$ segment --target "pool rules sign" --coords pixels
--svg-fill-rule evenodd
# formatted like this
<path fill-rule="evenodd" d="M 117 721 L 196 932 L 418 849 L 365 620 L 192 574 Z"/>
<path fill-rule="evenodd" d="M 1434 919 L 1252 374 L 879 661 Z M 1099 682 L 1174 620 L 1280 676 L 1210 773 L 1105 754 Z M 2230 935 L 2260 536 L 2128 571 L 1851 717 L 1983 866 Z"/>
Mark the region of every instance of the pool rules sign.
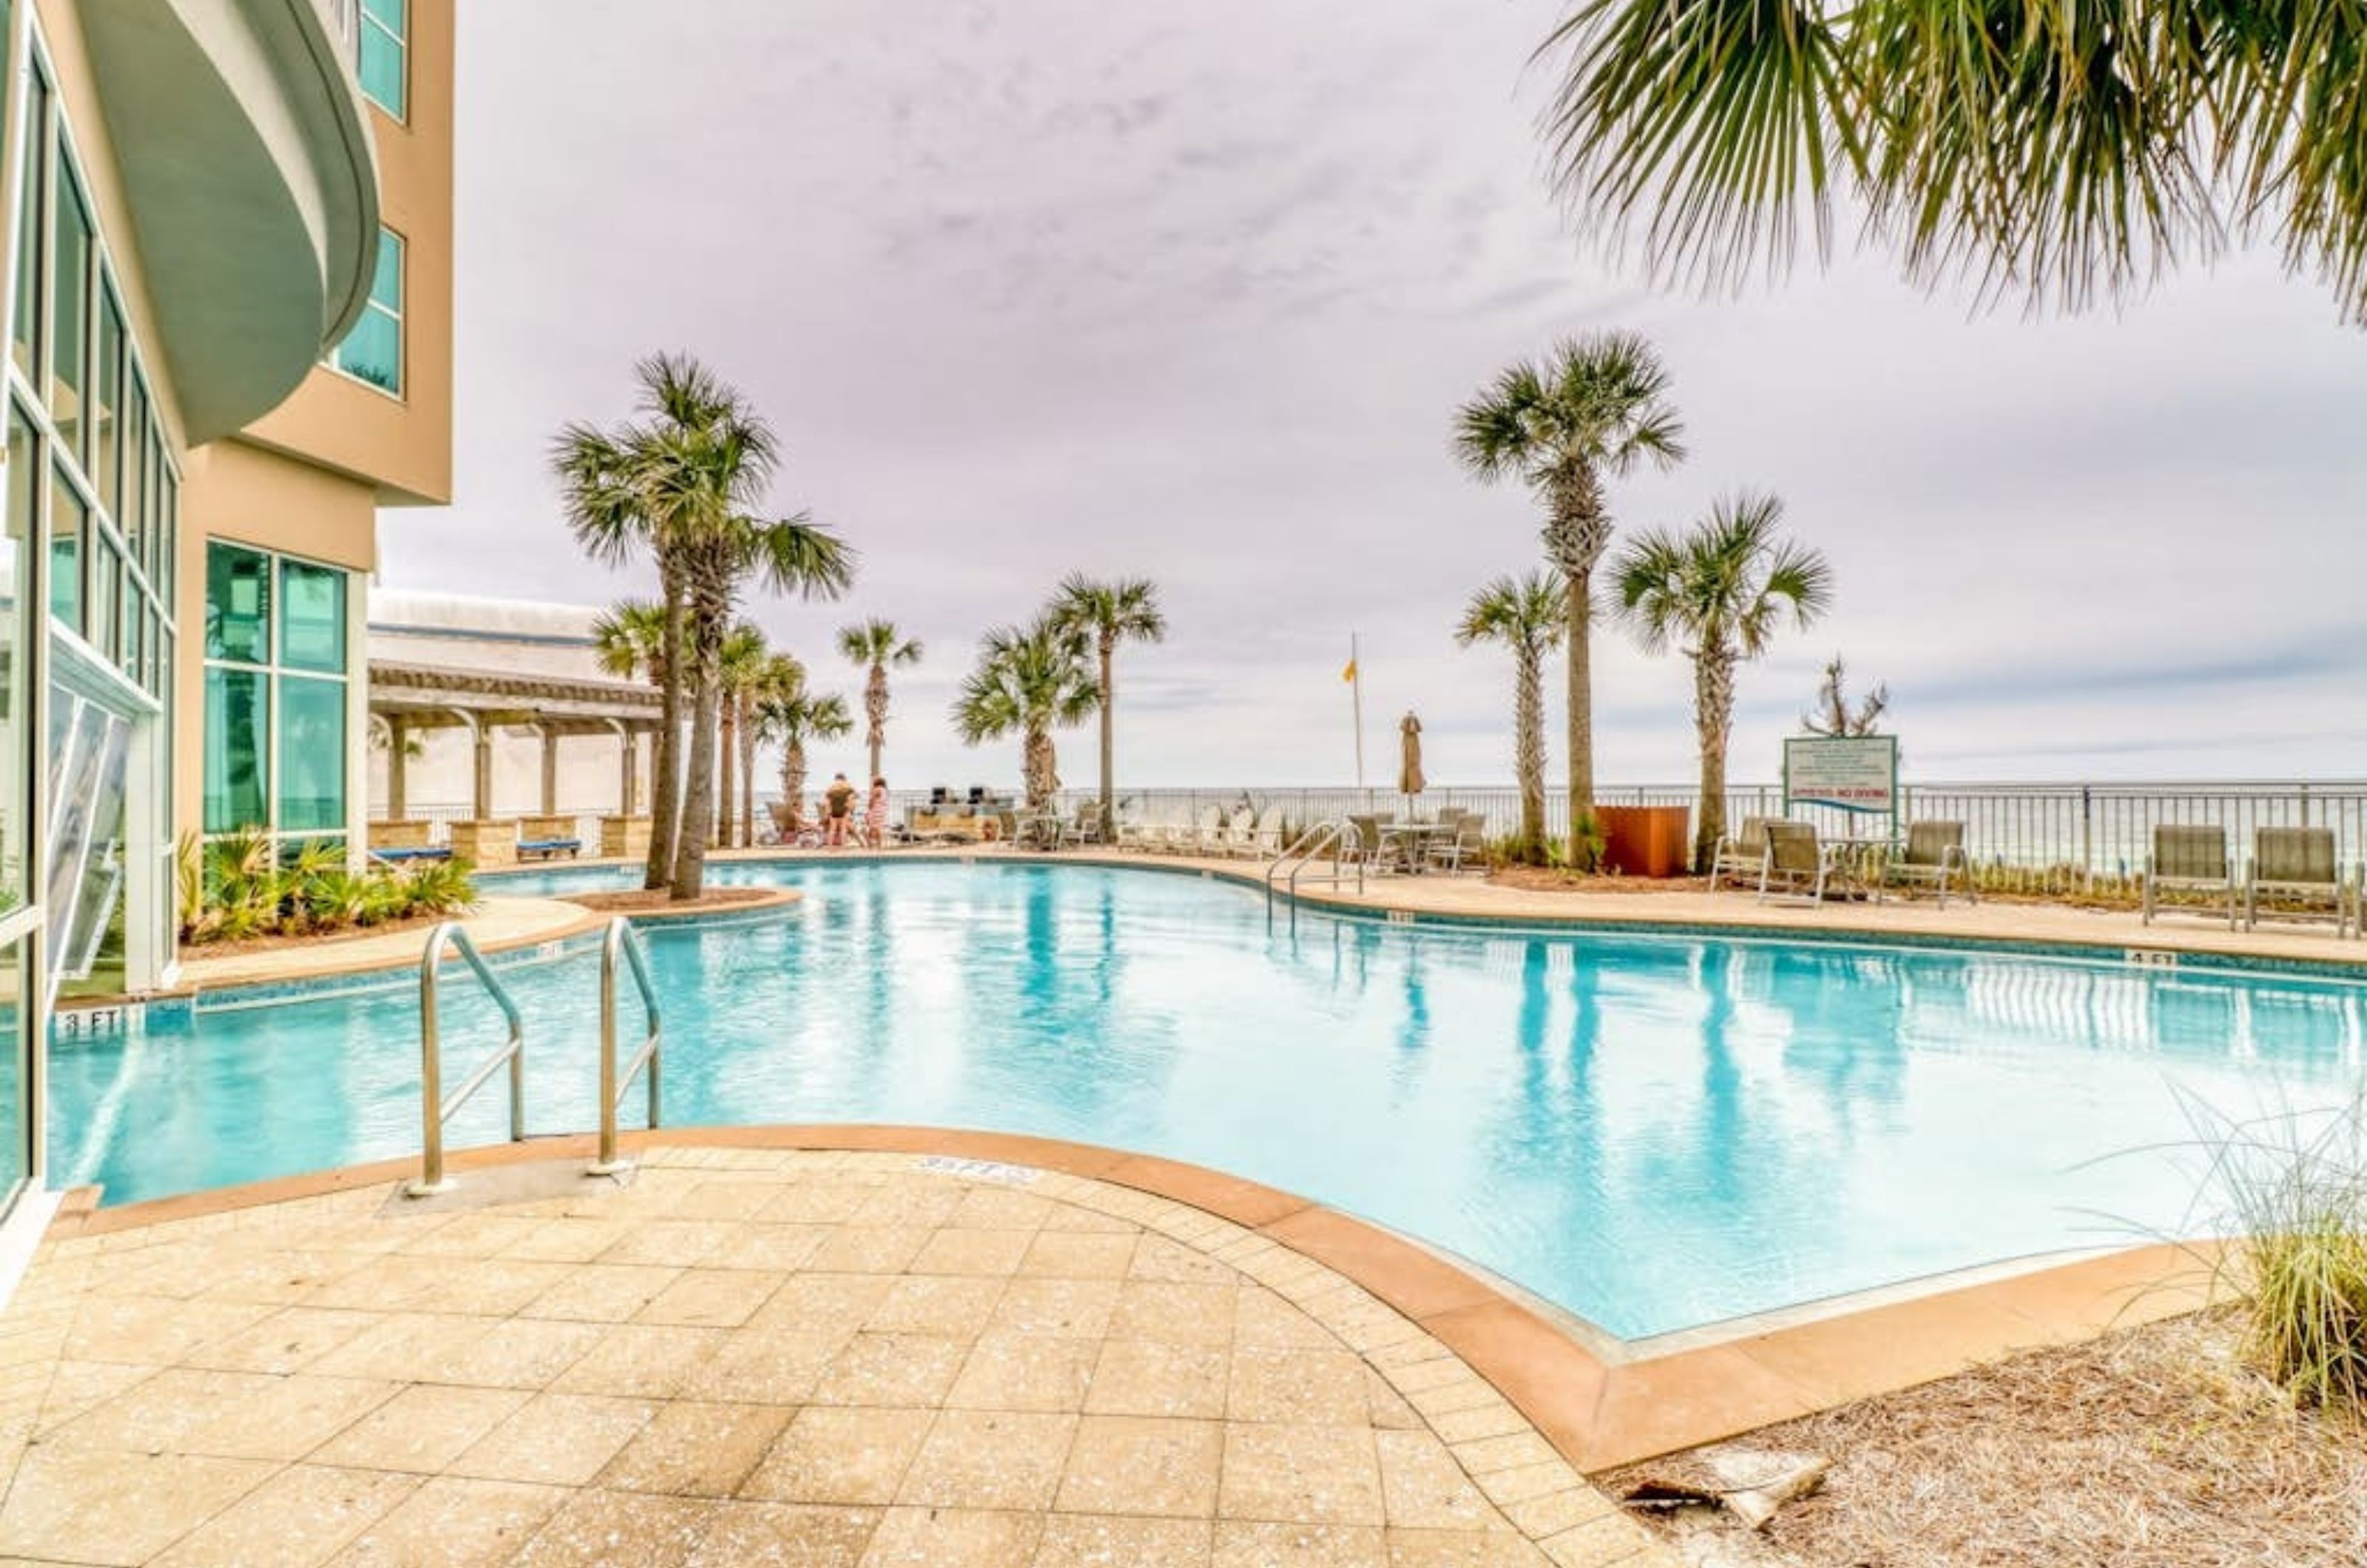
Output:
<path fill-rule="evenodd" d="M 1784 740 L 1784 789 L 1787 816 L 1795 807 L 1824 807 L 1855 814 L 1886 816 L 1895 822 L 1897 810 L 1897 740 L 1892 736 L 1796 737 Z"/>

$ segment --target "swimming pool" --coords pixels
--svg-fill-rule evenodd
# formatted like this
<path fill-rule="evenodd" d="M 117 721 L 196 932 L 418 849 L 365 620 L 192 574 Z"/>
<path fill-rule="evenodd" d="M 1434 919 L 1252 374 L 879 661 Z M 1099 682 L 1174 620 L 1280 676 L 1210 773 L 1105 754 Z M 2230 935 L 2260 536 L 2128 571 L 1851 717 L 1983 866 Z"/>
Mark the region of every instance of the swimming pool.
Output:
<path fill-rule="evenodd" d="M 807 897 L 782 919 L 731 927 L 647 930 L 649 953 L 666 1010 L 665 1116 L 672 1124 L 827 1121 L 934 1123 L 1066 1137 L 1200 1162 L 1326 1201 L 1459 1254 L 1625 1337 L 1638 1337 L 2003 1258 L 2129 1240 L 2185 1223 L 2195 1162 L 2158 1146 L 2190 1138 L 2182 1096 L 2232 1110 L 2337 1102 L 2360 1081 L 2367 990 L 2339 979 L 2169 971 L 2008 953 L 1380 923 L 1306 914 L 1272 919 L 1255 890 L 1173 872 L 986 862 L 727 863 L 717 880 L 792 884 Z M 59 1041 L 51 1056 L 54 1179 L 103 1182 L 115 1202 L 417 1152 L 416 1003 L 401 981 L 368 992 L 158 1018 L 125 1035 Z M 581 952 L 507 976 L 528 1021 L 530 1128 L 577 1132 L 594 1125 L 597 959 Z M 447 988 L 447 1060 L 470 1063 L 499 1036 L 489 1005 L 458 982 Z M 490 1090 L 456 1121 L 455 1147 L 504 1137 L 502 1097 Z M 617 885 L 619 873 L 581 869 L 503 880 L 504 892 Z"/>

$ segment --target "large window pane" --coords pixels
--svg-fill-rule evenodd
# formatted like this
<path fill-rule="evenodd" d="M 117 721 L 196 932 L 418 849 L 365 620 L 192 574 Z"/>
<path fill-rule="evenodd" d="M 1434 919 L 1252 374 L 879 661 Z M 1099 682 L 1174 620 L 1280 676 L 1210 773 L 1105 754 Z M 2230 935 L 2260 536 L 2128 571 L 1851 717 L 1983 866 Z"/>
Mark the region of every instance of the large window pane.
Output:
<path fill-rule="evenodd" d="M 255 551 L 215 543 L 207 550 L 206 658 L 264 665 L 269 661 L 270 558 Z"/>
<path fill-rule="evenodd" d="M 120 443 L 124 466 L 120 502 L 113 514 L 126 539 L 128 551 L 154 582 L 156 576 L 150 552 L 148 451 L 150 444 L 149 408 L 146 391 L 136 375 L 129 378 Z"/>
<path fill-rule="evenodd" d="M 36 73 L 28 108 L 23 164 L 24 219 L 19 222 L 16 263 L 16 295 L 13 316 L 12 353 L 19 371 L 29 379 L 37 376 L 41 319 L 40 285 L 45 246 L 40 219 L 48 164 L 43 152 L 49 91 Z"/>
<path fill-rule="evenodd" d="M 407 19 L 405 0 L 364 0 L 360 43 L 359 77 L 363 94 L 400 120 L 407 116 Z"/>
<path fill-rule="evenodd" d="M 173 605 L 177 578 L 177 479 L 166 464 L 161 445 L 152 451 L 152 471 L 156 488 L 156 501 L 151 525 L 154 533 L 155 564 L 150 577 L 164 604 Z"/>
<path fill-rule="evenodd" d="M 6 661 L 0 680 L 0 910 L 17 908 L 29 895 L 29 871 L 26 860 L 30 748 L 28 699 L 33 618 L 24 613 L 28 594 L 33 591 L 32 572 L 40 456 L 28 416 L 18 408 L 10 422 L 8 434 L 6 536 L 0 543 L 0 658 Z M 0 1055 L 8 1049 L 5 1034 L 0 1032 Z"/>
<path fill-rule="evenodd" d="M 88 263 L 92 246 L 91 220 L 79 184 L 70 169 L 62 169 L 58 188 L 54 253 L 51 412 L 59 440 L 80 455 L 85 434 L 82 403 L 85 381 L 85 345 L 88 314 Z"/>
<path fill-rule="evenodd" d="M 89 513 L 63 475 L 52 470 L 51 508 L 50 603 L 51 614 L 61 622 L 78 632 L 84 628 L 82 558 Z"/>
<path fill-rule="evenodd" d="M 282 675 L 277 683 L 279 785 L 277 828 L 283 831 L 311 831 L 341 829 L 345 823 L 345 686 L 343 682 Z"/>
<path fill-rule="evenodd" d="M 342 674 L 345 672 L 345 574 L 341 570 L 288 559 L 280 564 L 280 663 L 288 667 Z"/>
<path fill-rule="evenodd" d="M 403 246 L 400 236 L 382 229 L 369 300 L 362 314 L 333 354 L 333 363 L 342 371 L 399 396 L 402 389 L 402 319 L 403 308 Z"/>
<path fill-rule="evenodd" d="M 87 532 L 85 546 L 89 563 L 85 573 L 85 638 L 100 656 L 111 662 L 118 651 L 115 637 L 119 618 L 117 613 L 122 577 L 119 553 L 95 527 Z"/>
<path fill-rule="evenodd" d="M 204 763 L 203 829 L 210 834 L 267 826 L 265 794 L 267 778 L 267 676 L 262 671 L 213 666 L 205 671 L 206 724 Z"/>

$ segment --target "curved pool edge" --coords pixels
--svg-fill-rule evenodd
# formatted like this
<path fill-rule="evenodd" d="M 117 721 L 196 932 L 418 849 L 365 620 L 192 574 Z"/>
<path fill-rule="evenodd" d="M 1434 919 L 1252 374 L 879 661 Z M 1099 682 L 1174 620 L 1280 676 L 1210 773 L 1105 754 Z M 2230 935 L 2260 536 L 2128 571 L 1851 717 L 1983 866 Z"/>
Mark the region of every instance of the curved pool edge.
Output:
<path fill-rule="evenodd" d="M 1682 1348 L 1590 1343 L 1519 1293 L 1415 1240 L 1318 1202 L 1205 1166 L 1089 1144 L 1016 1134 L 883 1124 L 780 1124 L 648 1129 L 623 1134 L 628 1151 L 656 1145 L 876 1152 L 939 1156 L 1036 1168 L 1122 1186 L 1194 1208 L 1253 1232 L 1229 1260 L 1249 1270 L 1274 1248 L 1336 1273 L 1444 1344 L 1515 1407 L 1581 1472 L 1594 1473 L 1950 1375 L 2019 1350 L 2078 1342 L 2104 1332 L 2191 1313 L 2211 1303 L 2214 1269 L 2200 1248 L 2156 1243 L 1965 1284 L 1925 1280 L 1933 1288 L 1865 1306 L 1863 1297 L 1842 1298 L 1829 1314 L 1767 1327 L 1738 1319 L 1734 1337 L 1705 1343 L 1691 1330 Z M 374 1162 L 101 1209 L 89 1187 L 69 1192 L 43 1243 L 189 1221 L 238 1224 L 241 1212 L 397 1181 L 414 1172 L 414 1158 Z M 593 1134 L 565 1134 L 451 1152 L 447 1162 L 456 1174 L 529 1162 L 593 1157 Z"/>

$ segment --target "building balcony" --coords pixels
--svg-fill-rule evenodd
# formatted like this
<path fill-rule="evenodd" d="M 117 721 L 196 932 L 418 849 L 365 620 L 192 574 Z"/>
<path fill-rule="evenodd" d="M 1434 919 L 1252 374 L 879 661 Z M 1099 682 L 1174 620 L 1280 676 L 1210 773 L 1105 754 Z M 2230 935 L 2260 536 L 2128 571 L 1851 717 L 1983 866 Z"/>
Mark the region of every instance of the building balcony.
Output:
<path fill-rule="evenodd" d="M 108 0 L 82 9 L 97 88 L 132 216 L 163 352 L 177 393 L 187 439 L 194 445 L 237 430 L 279 404 L 363 310 L 374 268 L 379 217 L 376 159 L 356 73 L 359 0 Z"/>

